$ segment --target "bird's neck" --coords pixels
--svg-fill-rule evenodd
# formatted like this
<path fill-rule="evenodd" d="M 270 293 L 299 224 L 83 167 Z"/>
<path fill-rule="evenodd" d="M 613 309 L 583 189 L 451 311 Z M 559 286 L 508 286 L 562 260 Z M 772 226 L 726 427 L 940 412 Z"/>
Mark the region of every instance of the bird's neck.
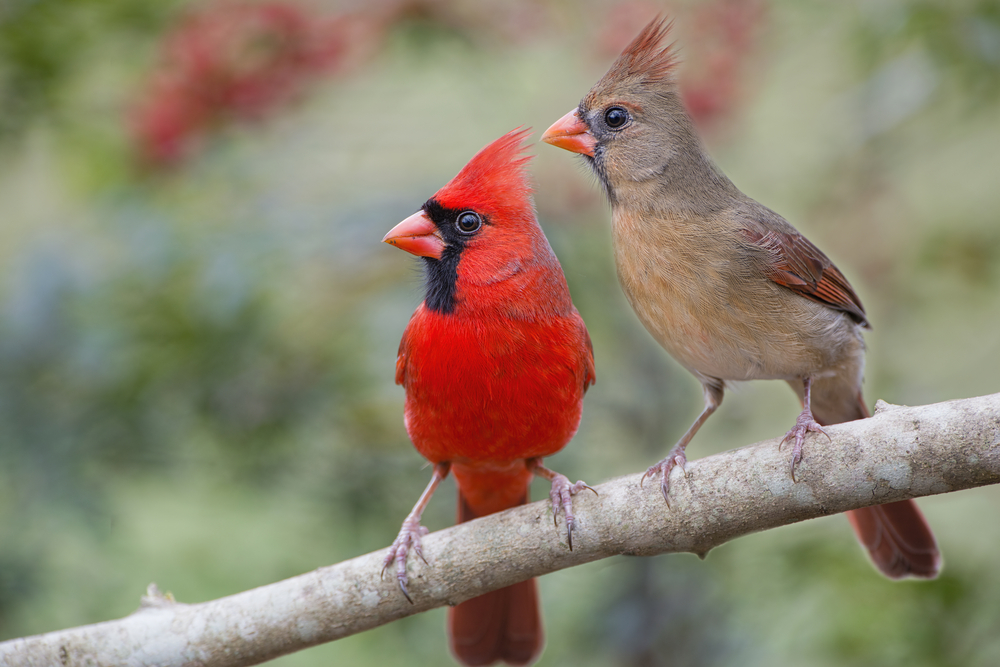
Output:
<path fill-rule="evenodd" d="M 681 218 L 705 218 L 732 207 L 745 197 L 715 164 L 697 142 L 672 154 L 659 172 L 643 180 L 637 181 L 626 180 L 615 185 L 613 203 L 615 207 L 633 211 L 655 212 Z"/>
<path fill-rule="evenodd" d="M 501 316 L 516 319 L 534 319 L 568 314 L 573 308 L 567 284 L 558 261 L 539 229 L 537 234 L 527 233 L 519 237 L 515 246 L 506 247 L 507 252 L 495 252 L 466 257 L 467 252 L 449 248 L 440 259 L 427 258 L 425 262 L 426 276 L 424 305 L 430 310 L 446 316 L 465 317 L 480 317 L 484 314 Z"/>
<path fill-rule="evenodd" d="M 527 320 L 563 316 L 572 311 L 572 303 L 566 281 L 553 256 L 551 262 L 534 259 L 518 265 L 515 270 L 503 275 L 489 276 L 459 276 L 456 286 L 456 304 L 455 313 L 460 316 L 478 316 L 488 313 L 512 319 Z"/>

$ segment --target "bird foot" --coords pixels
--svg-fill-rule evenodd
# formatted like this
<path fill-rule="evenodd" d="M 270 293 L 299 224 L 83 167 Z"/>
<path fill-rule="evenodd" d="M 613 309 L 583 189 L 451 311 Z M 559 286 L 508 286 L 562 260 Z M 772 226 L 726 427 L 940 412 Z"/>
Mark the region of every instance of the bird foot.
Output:
<path fill-rule="evenodd" d="M 808 432 L 814 432 L 821 433 L 831 440 L 830 436 L 826 432 L 818 422 L 816 422 L 810 410 L 807 409 L 802 411 L 797 418 L 794 426 L 786 434 L 779 445 L 779 450 L 781 445 L 790 440 L 793 440 L 792 458 L 790 468 L 791 476 L 794 483 L 795 481 L 795 468 L 802 458 L 802 450 L 804 439 Z"/>
<path fill-rule="evenodd" d="M 385 572 L 394 561 L 396 566 L 396 577 L 399 587 L 406 598 L 412 605 L 413 601 L 408 591 L 407 559 L 410 549 L 426 562 L 422 552 L 422 537 L 428 533 L 429 529 L 420 524 L 420 516 L 408 516 L 404 521 L 397 537 L 390 547 L 388 553 L 383 562 L 383 567 L 379 577 L 383 577 Z"/>
<path fill-rule="evenodd" d="M 665 458 L 647 469 L 640 483 L 642 485 L 646 477 L 655 478 L 658 474 L 662 475 L 661 480 L 661 491 L 669 509 L 669 477 L 672 469 L 677 466 L 687 475 L 685 468 L 687 460 L 684 452 L 684 448 L 679 445 L 675 445 Z"/>
<path fill-rule="evenodd" d="M 572 548 L 572 534 L 575 527 L 575 519 L 572 509 L 572 496 L 587 488 L 597 494 L 594 489 L 582 481 L 571 484 L 566 476 L 555 472 L 551 478 L 550 498 L 552 503 L 554 523 L 558 526 L 558 516 L 561 511 L 565 518 L 567 529 L 567 540 L 570 551 Z"/>

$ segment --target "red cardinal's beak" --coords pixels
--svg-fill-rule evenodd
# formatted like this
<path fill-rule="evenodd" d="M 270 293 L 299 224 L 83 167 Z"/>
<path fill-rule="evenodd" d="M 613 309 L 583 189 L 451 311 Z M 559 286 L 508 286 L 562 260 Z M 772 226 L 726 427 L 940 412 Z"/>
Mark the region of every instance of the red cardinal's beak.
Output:
<path fill-rule="evenodd" d="M 541 140 L 552 145 L 574 152 L 593 157 L 597 141 L 595 137 L 591 134 L 587 126 L 578 116 L 577 109 L 573 109 L 557 121 L 542 135 Z"/>
<path fill-rule="evenodd" d="M 445 244 L 436 225 L 429 219 L 423 211 L 418 211 L 398 224 L 384 236 L 382 241 L 418 256 L 440 259 L 445 248 Z"/>

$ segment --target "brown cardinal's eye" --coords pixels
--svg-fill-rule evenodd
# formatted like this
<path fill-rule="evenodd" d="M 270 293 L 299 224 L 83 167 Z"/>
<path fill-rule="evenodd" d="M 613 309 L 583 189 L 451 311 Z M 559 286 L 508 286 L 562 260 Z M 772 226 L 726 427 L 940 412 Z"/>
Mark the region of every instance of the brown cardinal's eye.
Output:
<path fill-rule="evenodd" d="M 605 122 L 609 128 L 616 129 L 623 127 L 628 121 L 630 117 L 627 111 L 620 107 L 611 107 L 605 111 L 604 118 Z"/>
<path fill-rule="evenodd" d="M 482 221 L 479 215 L 471 211 L 467 211 L 458 215 L 456 221 L 456 225 L 459 231 L 465 234 L 471 234 L 479 230 L 482 225 Z"/>

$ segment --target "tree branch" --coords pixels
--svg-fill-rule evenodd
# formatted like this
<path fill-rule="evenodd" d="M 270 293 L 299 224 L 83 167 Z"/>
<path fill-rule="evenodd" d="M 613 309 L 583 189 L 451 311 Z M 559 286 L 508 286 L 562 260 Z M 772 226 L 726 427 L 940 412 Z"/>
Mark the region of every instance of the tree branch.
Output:
<path fill-rule="evenodd" d="M 0 663 L 7 665 L 210 665 L 225 667 L 250 665 L 366 630 L 446 604 L 453 604 L 528 578 L 619 554 L 650 555 L 678 552 L 707 553 L 710 549 L 742 535 L 865 506 L 1000 483 L 1000 394 L 918 407 L 898 407 L 879 401 L 873 418 L 829 427 L 832 444 L 817 436 L 809 439 L 794 485 L 788 473 L 789 451 L 778 451 L 778 439 L 690 462 L 686 478 L 677 470 L 671 488 L 671 509 L 667 510 L 657 484 L 639 487 L 639 474 L 622 477 L 596 487 L 600 495 L 576 495 L 577 528 L 572 552 L 565 545 L 565 526 L 554 529 L 549 501 L 538 502 L 431 534 L 423 540 L 429 566 L 417 559 L 410 560 L 410 590 L 415 604 L 407 603 L 392 577 L 379 580 L 385 549 L 283 581 L 201 604 L 180 604 L 162 596 L 152 585 L 139 610 L 122 619 L 0 643 Z"/>

